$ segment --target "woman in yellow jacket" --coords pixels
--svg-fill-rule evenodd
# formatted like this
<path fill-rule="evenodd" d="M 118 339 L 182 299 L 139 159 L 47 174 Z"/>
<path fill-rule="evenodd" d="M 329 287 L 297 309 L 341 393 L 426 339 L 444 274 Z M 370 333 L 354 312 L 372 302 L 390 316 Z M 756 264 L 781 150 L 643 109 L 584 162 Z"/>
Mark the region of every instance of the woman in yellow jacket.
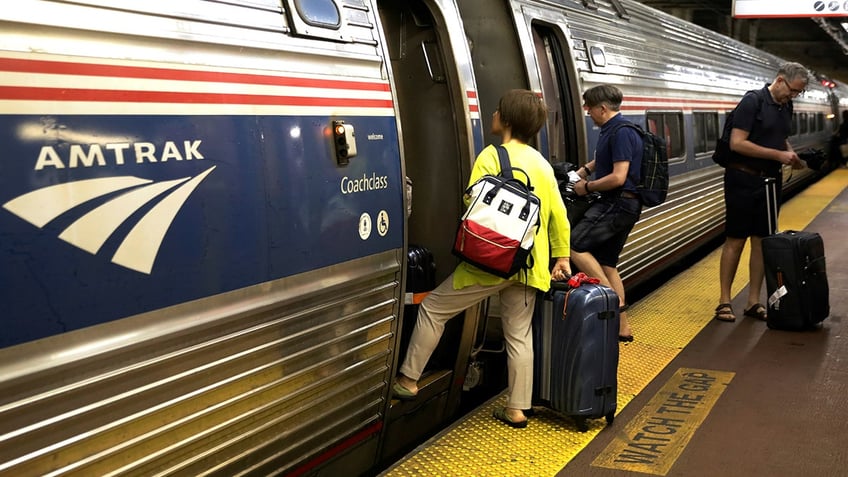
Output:
<path fill-rule="evenodd" d="M 508 279 L 497 277 L 464 262 L 458 265 L 454 273 L 429 294 L 421 304 L 407 353 L 393 388 L 394 397 L 405 400 L 414 399 L 418 391 L 417 383 L 429 358 L 440 340 L 446 322 L 464 310 L 495 294 L 499 294 L 502 312 L 503 330 L 507 345 L 508 391 L 507 406 L 495 410 L 494 417 L 513 427 L 522 428 L 528 424 L 523 410 L 531 407 L 533 383 L 533 350 L 531 324 L 537 290 L 548 291 L 551 279 L 562 280 L 570 276 L 569 247 L 570 226 L 552 167 L 539 152 L 526 143 L 539 132 L 546 119 L 547 109 L 543 100 L 533 92 L 525 90 L 510 90 L 500 100 L 498 110 L 494 112 L 492 133 L 501 137 L 509 156 L 511 165 L 526 171 L 540 201 L 540 224 L 531 253 L 533 266 L 526 273 L 520 272 Z M 485 175 L 497 175 L 500 169 L 496 148 L 490 145 L 478 155 L 468 183 L 472 184 Z M 549 263 L 550 257 L 556 259 L 552 269 Z"/>

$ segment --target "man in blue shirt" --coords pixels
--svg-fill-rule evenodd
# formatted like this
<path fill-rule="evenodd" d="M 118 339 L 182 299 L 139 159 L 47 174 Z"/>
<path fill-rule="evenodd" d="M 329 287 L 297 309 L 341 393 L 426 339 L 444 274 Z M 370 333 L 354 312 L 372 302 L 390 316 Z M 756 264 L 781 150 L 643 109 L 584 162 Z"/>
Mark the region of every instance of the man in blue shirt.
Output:
<path fill-rule="evenodd" d="M 783 165 L 788 165 L 795 169 L 805 167 L 788 141 L 793 113 L 792 99 L 802 93 L 809 81 L 809 74 L 805 67 L 797 63 L 785 63 L 780 68 L 774 81 L 757 91 L 750 91 L 741 99 L 734 113 L 730 139 L 730 146 L 733 156 L 727 165 L 724 177 L 724 194 L 726 210 L 725 238 L 720 261 L 720 300 L 715 312 L 715 320 L 734 322 L 736 317 L 731 307 L 731 287 L 746 240 L 750 237 L 751 249 L 749 259 L 750 285 L 744 315 L 766 321 L 766 308 L 759 301 L 764 275 L 761 238 L 775 232 L 776 224 L 769 226 L 769 205 L 766 200 L 765 178 L 773 178 L 777 184 L 775 206 L 779 205 Z"/>
<path fill-rule="evenodd" d="M 624 96 L 616 86 L 602 84 L 586 90 L 583 95 L 585 109 L 596 125 L 601 128 L 594 159 L 583 166 L 578 172 L 582 179 L 575 184 L 575 192 L 582 196 L 597 191 L 602 197 L 591 205 L 582 219 L 576 224 L 572 224 L 571 247 L 571 260 L 578 269 L 589 275 L 600 279 L 601 283 L 614 289 L 619 296 L 621 311 L 619 340 L 627 342 L 634 340 L 626 314 L 624 287 L 617 266 L 621 252 L 629 234 L 641 215 L 641 204 L 637 191 L 637 185 L 639 181 L 643 144 L 641 136 L 635 129 L 628 127 L 619 128 L 611 135 L 617 124 L 629 122 L 618 112 Z M 588 179 L 594 171 L 594 180 Z"/>

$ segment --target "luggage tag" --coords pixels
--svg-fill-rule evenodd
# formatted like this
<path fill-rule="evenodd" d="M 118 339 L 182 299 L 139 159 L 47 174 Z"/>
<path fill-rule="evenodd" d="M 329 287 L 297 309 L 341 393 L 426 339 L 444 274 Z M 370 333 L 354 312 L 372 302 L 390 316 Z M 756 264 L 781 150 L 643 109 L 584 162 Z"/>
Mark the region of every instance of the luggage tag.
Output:
<path fill-rule="evenodd" d="M 782 297 L 788 294 L 788 290 L 782 282 L 783 277 L 782 272 L 778 271 L 777 274 L 777 289 L 769 296 L 768 300 L 768 304 L 769 308 L 776 310 L 776 311 L 780 309 L 780 301 Z"/>

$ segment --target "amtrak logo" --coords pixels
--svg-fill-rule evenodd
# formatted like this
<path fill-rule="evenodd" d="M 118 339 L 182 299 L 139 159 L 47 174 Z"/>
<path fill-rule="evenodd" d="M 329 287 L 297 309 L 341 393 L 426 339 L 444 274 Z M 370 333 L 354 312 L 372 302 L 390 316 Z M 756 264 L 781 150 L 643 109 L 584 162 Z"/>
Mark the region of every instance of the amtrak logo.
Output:
<path fill-rule="evenodd" d="M 115 264 L 146 274 L 150 274 L 163 239 L 179 210 L 200 183 L 214 170 L 214 166 L 195 177 L 187 177 L 174 180 L 157 182 L 132 176 L 123 176 L 82 180 L 45 187 L 22 195 L 5 203 L 2 207 L 24 220 L 40 228 L 67 211 L 86 202 L 108 194 L 127 189 L 131 189 L 86 213 L 61 232 L 59 238 L 92 254 L 96 254 L 105 242 L 132 214 L 151 201 L 159 201 L 135 225 L 123 240 L 111 260 Z"/>

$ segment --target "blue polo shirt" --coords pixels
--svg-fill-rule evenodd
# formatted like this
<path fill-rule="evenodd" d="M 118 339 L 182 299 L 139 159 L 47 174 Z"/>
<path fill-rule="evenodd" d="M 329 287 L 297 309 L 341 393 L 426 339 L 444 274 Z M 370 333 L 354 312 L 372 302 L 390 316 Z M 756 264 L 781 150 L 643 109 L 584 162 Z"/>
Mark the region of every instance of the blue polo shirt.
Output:
<path fill-rule="evenodd" d="M 791 100 L 786 104 L 782 105 L 774 101 L 769 91 L 768 84 L 758 92 L 763 97 L 762 108 L 755 92 L 749 91 L 740 101 L 734 114 L 732 127 L 749 132 L 748 140 L 758 145 L 783 151 L 787 149 L 786 141 L 791 132 L 791 123 L 793 112 L 793 104 Z M 781 164 L 776 161 L 739 155 L 743 159 L 745 164 L 776 177 L 781 169 Z"/>
<path fill-rule="evenodd" d="M 614 162 L 628 161 L 630 165 L 627 179 L 620 190 L 636 192 L 639 181 L 643 146 L 641 135 L 635 129 L 628 127 L 621 127 L 612 137 L 609 132 L 618 124 L 630 122 L 619 113 L 609 120 L 601 127 L 595 155 L 595 177 L 600 178 L 612 173 Z"/>

